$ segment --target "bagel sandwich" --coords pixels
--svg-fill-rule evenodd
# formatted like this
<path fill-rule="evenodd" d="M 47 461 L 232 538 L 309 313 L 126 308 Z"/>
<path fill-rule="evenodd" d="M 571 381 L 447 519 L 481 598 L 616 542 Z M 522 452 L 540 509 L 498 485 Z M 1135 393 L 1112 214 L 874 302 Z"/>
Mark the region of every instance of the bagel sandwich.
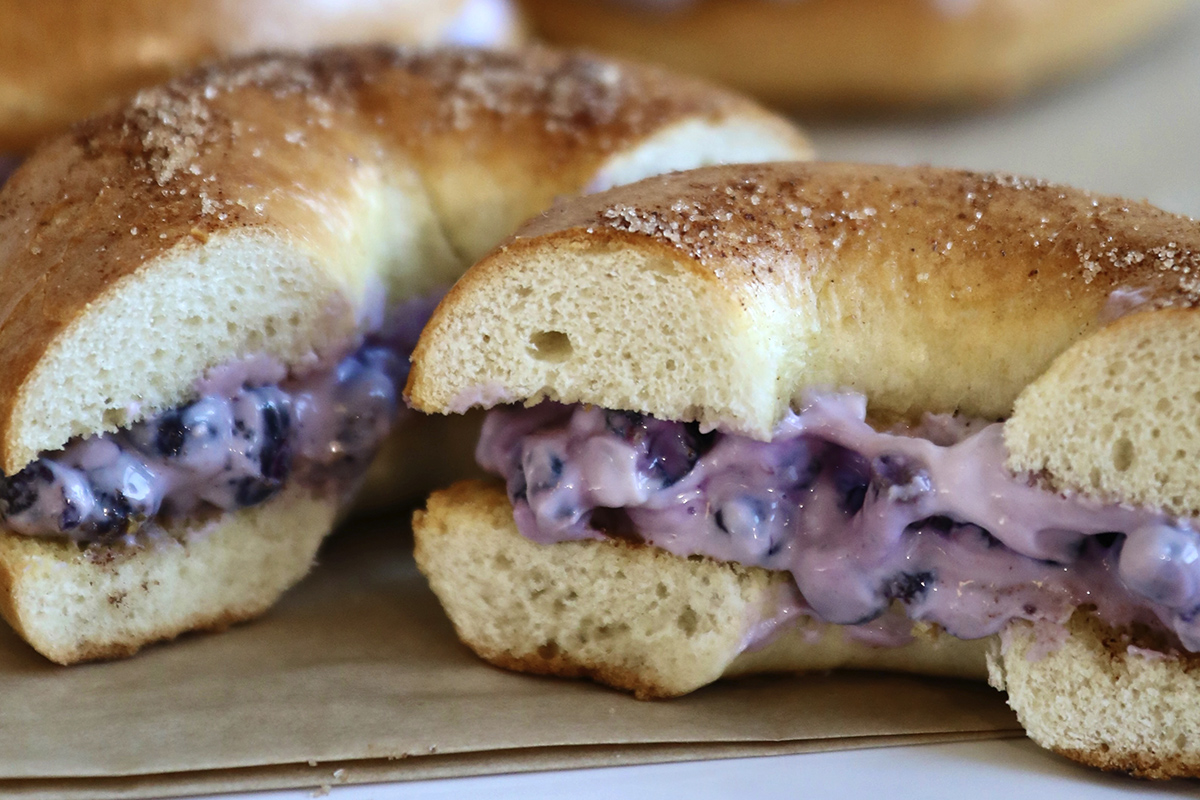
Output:
<path fill-rule="evenodd" d="M 322 0 L 175 0 L 169 4 L 151 0 L 58 0 L 49 3 L 32 0 L 0 0 L 0 18 L 8 22 L 0 31 L 0 153 L 25 153 L 38 141 L 144 87 L 154 85 L 209 61 L 271 49 L 292 50 L 370 42 L 427 46 L 450 44 L 496 47 L 514 47 L 525 39 L 524 25 L 509 0 L 345 0 L 333 4 Z"/>
<path fill-rule="evenodd" d="M 59 663 L 120 656 L 188 630 L 218 628 L 258 615 L 308 570 L 320 543 L 398 418 L 409 350 L 437 298 L 471 260 L 559 196 L 633 179 L 664 166 L 807 153 L 807 142 L 793 126 L 737 96 L 651 70 L 546 49 L 502 53 L 455 48 L 416 50 L 380 46 L 234 59 L 138 94 L 124 105 L 50 141 L 16 170 L 0 198 L 0 512 L 0 613 L 39 652 Z M 431 462 L 428 442 L 423 452 L 393 448 L 399 458 Z M 391 483 L 392 497 L 407 496 L 418 487 Z"/>
<path fill-rule="evenodd" d="M 968 106 L 1006 100 L 1112 61 L 1169 24 L 1188 5 L 1181 0 L 879 0 L 521 0 L 534 29 L 548 41 L 658 63 L 730 85 L 785 107 L 842 111 L 897 110 Z"/>
<path fill-rule="evenodd" d="M 415 350 L 406 391 L 414 408 L 431 414 L 489 407 L 476 457 L 498 480 L 465 482 L 434 494 L 414 518 L 417 560 L 463 641 L 495 665 L 538 673 L 589 677 L 647 698 L 682 695 L 725 675 L 854 666 L 967 676 L 989 674 L 1037 743 L 1085 763 L 1151 777 L 1200 774 L 1200 558 L 1197 402 L 1200 397 L 1200 229 L 1195 221 L 1139 203 L 1015 177 L 932 168 L 793 163 L 710 168 L 660 177 L 560 204 L 518 232 L 469 270 L 437 308 Z"/>

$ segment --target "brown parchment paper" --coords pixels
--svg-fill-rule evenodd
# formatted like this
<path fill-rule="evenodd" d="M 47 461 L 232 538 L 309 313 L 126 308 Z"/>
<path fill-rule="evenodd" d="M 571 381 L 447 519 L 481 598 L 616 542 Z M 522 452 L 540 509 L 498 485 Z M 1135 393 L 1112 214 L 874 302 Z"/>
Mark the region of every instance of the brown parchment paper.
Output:
<path fill-rule="evenodd" d="M 64 668 L 49 664 L 6 629 L 0 637 L 0 793 L 26 797 L 140 797 L 669 761 L 1018 735 L 1021 729 L 998 693 L 981 684 L 862 673 L 734 680 L 670 702 L 640 702 L 590 683 L 512 675 L 480 663 L 459 643 L 411 559 L 411 537 L 404 522 L 351 523 L 326 545 L 318 568 L 265 618 L 220 634 L 188 636 L 123 661 Z"/>

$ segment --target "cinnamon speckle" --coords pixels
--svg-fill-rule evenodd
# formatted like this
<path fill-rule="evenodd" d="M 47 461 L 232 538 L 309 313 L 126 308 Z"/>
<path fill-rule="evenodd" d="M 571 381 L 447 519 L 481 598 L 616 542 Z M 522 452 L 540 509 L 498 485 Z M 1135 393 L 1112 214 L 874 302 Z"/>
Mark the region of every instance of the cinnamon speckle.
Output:
<path fill-rule="evenodd" d="M 1025 272 L 1057 275 L 1066 297 L 1079 295 L 1071 284 L 1090 286 L 1105 294 L 1122 287 L 1136 289 L 1150 307 L 1200 305 L 1200 228 L 1194 220 L 1124 200 L 1087 193 L 1043 181 L 999 173 L 987 174 L 929 168 L 866 167 L 830 164 L 721 168 L 655 179 L 670 190 L 642 193 L 647 202 L 635 202 L 628 193 L 598 210 L 589 224 L 660 239 L 701 264 L 743 263 L 755 275 L 781 257 L 805 263 L 843 256 L 849 247 L 860 256 L 887 261 L 890 243 L 924 232 L 928 252 L 950 262 L 1006 259 L 1025 266 Z M 921 270 L 916 280 L 927 281 L 937 272 Z M 917 252 L 904 243 L 905 252 Z"/>

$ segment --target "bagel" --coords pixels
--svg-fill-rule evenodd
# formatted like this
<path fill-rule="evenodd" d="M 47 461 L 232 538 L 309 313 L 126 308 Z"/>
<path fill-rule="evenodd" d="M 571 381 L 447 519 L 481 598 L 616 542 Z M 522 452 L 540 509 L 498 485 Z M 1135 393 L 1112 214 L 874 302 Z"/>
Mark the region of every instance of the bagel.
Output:
<path fill-rule="evenodd" d="M 1152 776 L 1200 774 L 1200 689 L 1193 668 L 1200 650 L 1200 482 L 1191 466 L 1199 456 L 1200 225 L 1148 205 L 1021 178 L 932 168 L 793 163 L 709 168 L 655 178 L 563 203 L 530 223 L 469 270 L 440 304 L 418 342 L 406 391 L 414 408 L 434 414 L 491 406 L 478 449 L 479 464 L 506 483 L 463 483 L 434 495 L 414 519 L 418 561 L 463 640 L 493 664 L 535 672 L 587 676 L 645 697 L 679 696 L 723 675 L 864 665 L 963 675 L 989 670 L 1035 741 L 1085 763 Z"/>
<path fill-rule="evenodd" d="M 438 294 L 477 256 L 557 196 L 631 180 L 670 166 L 808 152 L 802 134 L 747 100 L 657 71 L 551 51 L 410 50 L 381 46 L 238 59 L 139 93 L 127 104 L 48 142 L 15 172 L 0 198 L 0 473 L 0 612 L 39 652 L 60 663 L 122 655 L 186 630 L 224 626 L 260 613 L 309 569 L 318 544 L 392 423 L 410 349 Z"/>
<path fill-rule="evenodd" d="M 532 24 L 547 40 L 660 63 L 742 89 L 765 100 L 790 107 L 847 110 L 965 105 L 1003 100 L 1108 61 L 1157 30 L 1187 5 L 1181 0 L 964 0 L 602 0 L 521 0 Z"/>
<path fill-rule="evenodd" d="M 514 45 L 523 38 L 522 26 L 508 0 L 356 0 L 331 4 L 320 0 L 177 0 L 166 4 L 157 0 L 54 0 L 0 0 L 0 19 L 7 21 L 0 33 L 0 152 L 23 153 L 37 140 L 103 108 L 110 101 L 166 79 L 204 61 L 267 49 L 298 49 L 366 41 L 432 45 L 440 42 L 490 46 Z"/>

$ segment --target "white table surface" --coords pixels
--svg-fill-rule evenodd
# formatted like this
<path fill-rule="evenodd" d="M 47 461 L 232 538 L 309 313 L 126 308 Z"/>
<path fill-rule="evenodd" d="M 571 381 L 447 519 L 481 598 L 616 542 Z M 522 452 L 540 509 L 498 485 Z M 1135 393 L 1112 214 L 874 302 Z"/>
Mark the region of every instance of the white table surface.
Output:
<path fill-rule="evenodd" d="M 809 127 L 823 159 L 935 164 L 1029 174 L 1103 192 L 1148 199 L 1169 210 L 1200 217 L 1200 3 L 1195 3 L 1186 21 L 1148 47 L 1089 80 L 1062 87 L 1013 106 L 958 117 L 815 124 Z M 970 795 L 971 800 L 1058 798 L 1111 798 L 1147 795 L 1200 796 L 1200 782 L 1186 781 L 1153 784 L 1085 769 L 1040 750 L 1027 740 L 1017 739 L 760 758 L 458 779 L 382 785 L 331 787 L 328 796 L 337 800 L 460 798 L 640 798 L 700 800 L 723 797 L 771 798 L 887 796 L 888 800 L 932 800 Z M 257 800 L 298 800 L 320 795 L 323 789 L 245 794 Z"/>

